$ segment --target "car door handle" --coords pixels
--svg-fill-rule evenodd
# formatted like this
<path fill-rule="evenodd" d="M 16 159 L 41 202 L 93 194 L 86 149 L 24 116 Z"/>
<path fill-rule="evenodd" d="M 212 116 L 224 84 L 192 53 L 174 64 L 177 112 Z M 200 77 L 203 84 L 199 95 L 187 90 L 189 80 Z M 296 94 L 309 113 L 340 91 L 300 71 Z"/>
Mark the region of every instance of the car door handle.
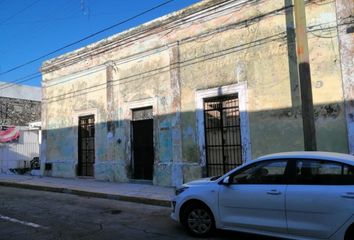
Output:
<path fill-rule="evenodd" d="M 345 198 L 354 199 L 354 192 L 348 192 L 343 195 L 340 197 Z"/>
<path fill-rule="evenodd" d="M 268 193 L 266 194 L 273 195 L 279 195 L 282 193 L 280 191 L 276 190 L 271 190 L 266 192 Z"/>

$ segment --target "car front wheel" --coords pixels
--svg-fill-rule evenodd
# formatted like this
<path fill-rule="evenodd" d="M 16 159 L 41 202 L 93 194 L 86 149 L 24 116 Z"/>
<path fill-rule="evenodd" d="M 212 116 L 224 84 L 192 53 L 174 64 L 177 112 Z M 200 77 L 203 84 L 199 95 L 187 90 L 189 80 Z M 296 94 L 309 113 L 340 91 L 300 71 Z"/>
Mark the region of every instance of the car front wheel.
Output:
<path fill-rule="evenodd" d="M 215 228 L 214 218 L 212 213 L 208 207 L 202 204 L 192 204 L 188 206 L 187 206 L 184 212 L 182 222 L 183 224 L 192 235 L 198 237 L 203 237 L 207 236 L 211 234 Z"/>
<path fill-rule="evenodd" d="M 354 224 L 352 224 L 350 228 L 348 230 L 345 236 L 344 240 L 353 240 L 354 238 Z"/>

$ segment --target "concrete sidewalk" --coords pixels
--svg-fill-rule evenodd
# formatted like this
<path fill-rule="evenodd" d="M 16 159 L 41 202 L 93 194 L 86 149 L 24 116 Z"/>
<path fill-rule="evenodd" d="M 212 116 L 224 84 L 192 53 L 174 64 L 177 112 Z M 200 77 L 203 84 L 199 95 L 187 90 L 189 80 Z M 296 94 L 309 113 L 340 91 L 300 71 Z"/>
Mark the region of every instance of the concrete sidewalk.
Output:
<path fill-rule="evenodd" d="M 74 179 L 70 179 L 24 175 L 0 174 L 0 186 L 4 186 L 21 188 L 39 190 L 74 194 L 84 196 L 128 201 L 147 204 L 163 206 L 170 206 L 170 201 L 174 194 L 174 187 L 163 187 L 146 184 L 130 183 L 121 183 L 101 181 L 93 179 L 82 179 L 78 178 Z"/>

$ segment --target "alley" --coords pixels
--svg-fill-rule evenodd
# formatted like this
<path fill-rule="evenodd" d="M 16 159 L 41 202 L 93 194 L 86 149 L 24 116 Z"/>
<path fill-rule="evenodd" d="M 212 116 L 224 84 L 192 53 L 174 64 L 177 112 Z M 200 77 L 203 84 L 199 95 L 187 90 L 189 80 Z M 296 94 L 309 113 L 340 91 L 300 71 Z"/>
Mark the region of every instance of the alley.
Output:
<path fill-rule="evenodd" d="M 191 239 L 180 225 L 169 219 L 170 209 L 168 208 L 111 200 L 83 197 L 73 195 L 21 189 L 0 187 L 1 196 L 0 201 L 0 239 L 8 240 L 27 239 L 45 240 L 50 239 L 120 239 Z M 218 232 L 215 237 L 209 239 L 229 239 L 233 238 L 242 239 L 253 239 L 266 240 L 269 238 L 261 238 L 256 236 L 225 232 Z"/>

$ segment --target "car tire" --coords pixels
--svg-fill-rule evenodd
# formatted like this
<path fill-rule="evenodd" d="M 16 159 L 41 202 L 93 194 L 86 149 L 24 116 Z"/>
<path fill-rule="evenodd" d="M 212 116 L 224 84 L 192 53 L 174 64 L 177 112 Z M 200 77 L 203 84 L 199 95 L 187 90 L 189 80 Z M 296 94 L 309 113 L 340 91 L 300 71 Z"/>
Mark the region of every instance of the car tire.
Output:
<path fill-rule="evenodd" d="M 354 224 L 352 225 L 351 225 L 349 229 L 347 231 L 345 235 L 344 240 L 353 240 L 354 238 Z"/>
<path fill-rule="evenodd" d="M 215 229 L 215 224 L 214 217 L 210 209 L 205 205 L 201 203 L 194 203 L 189 205 L 188 205 L 183 212 L 182 223 L 184 226 L 192 236 L 197 237 L 205 237 L 210 235 Z"/>

